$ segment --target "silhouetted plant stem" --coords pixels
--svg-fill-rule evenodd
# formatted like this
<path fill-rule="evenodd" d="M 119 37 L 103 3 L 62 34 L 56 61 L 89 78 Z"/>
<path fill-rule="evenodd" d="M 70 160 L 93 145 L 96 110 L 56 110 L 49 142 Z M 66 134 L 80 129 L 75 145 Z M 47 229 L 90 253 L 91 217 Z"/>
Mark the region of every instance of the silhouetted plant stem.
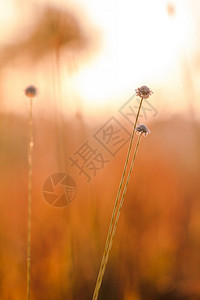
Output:
<path fill-rule="evenodd" d="M 95 300 L 98 298 L 98 295 L 102 280 L 104 271 L 105 271 L 104 264 L 108 262 L 106 262 L 107 253 L 109 250 L 109 244 L 111 236 L 113 230 L 113 226 L 116 214 L 116 210 L 118 205 L 121 192 L 123 183 L 124 181 L 125 175 L 127 168 L 132 147 L 135 130 L 139 116 L 143 100 L 143 98 L 141 98 L 140 104 L 138 110 L 135 121 L 131 137 L 129 147 L 125 164 L 121 179 L 119 186 L 118 192 L 116 198 L 112 215 L 106 240 L 106 242 L 102 259 L 99 272 L 96 283 L 94 292 L 93 297 L 92 299 Z"/>
<path fill-rule="evenodd" d="M 139 137 L 137 142 L 136 147 L 129 172 L 127 178 L 123 192 L 119 206 L 117 210 L 117 212 L 110 239 L 107 252 L 106 255 L 103 267 L 102 266 L 101 276 L 99 279 L 99 283 L 98 288 L 99 290 L 103 278 L 108 260 L 111 248 L 112 248 L 113 241 L 115 234 L 119 218 L 122 206 L 123 206 L 124 199 L 127 189 L 130 178 L 134 164 L 137 152 L 141 138 L 142 134 L 142 132 Z M 97 291 L 97 297 L 98 295 L 98 290 Z"/>

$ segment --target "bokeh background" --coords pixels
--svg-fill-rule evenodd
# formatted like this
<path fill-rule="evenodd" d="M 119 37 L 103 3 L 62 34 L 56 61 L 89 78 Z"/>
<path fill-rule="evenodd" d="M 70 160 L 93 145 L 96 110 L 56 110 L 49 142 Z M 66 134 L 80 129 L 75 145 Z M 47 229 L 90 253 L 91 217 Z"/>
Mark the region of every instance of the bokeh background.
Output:
<path fill-rule="evenodd" d="M 33 104 L 33 132 L 34 136 L 33 159 L 32 232 L 31 299 L 64 300 L 91 299 L 101 259 L 112 210 L 127 152 L 127 142 L 113 157 L 93 136 L 112 116 L 130 133 L 132 126 L 118 110 L 131 98 L 138 105 L 134 92 L 139 86 L 148 85 L 154 92 L 138 121 L 147 124 L 152 133 L 142 140 L 122 211 L 99 299 L 128 300 L 162 300 L 166 299 L 195 300 L 200 299 L 200 125 L 199 121 L 200 71 L 200 2 L 195 0 L 133 0 L 112 0 L 108 1 L 86 0 L 57 1 L 35 0 L 1 0 L 0 21 L 0 192 L 0 299 L 5 300 L 26 300 L 26 268 L 28 201 L 28 127 L 29 99 L 24 96 L 24 89 L 32 83 L 39 89 Z M 45 201 L 42 191 L 46 177 L 58 172 L 69 174 L 76 181 L 77 191 L 75 199 L 68 206 L 56 207 Z M 78 150 L 86 142 L 109 161 L 94 175 L 90 169 L 91 181 L 71 163 L 69 157 L 75 158 Z M 57 187 L 56 195 L 64 191 Z"/>

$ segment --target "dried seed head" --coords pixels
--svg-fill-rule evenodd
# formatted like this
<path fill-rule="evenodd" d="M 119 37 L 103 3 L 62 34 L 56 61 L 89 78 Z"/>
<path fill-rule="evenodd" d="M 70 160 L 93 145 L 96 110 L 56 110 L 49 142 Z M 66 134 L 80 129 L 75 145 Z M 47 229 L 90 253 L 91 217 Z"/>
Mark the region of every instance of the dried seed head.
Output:
<path fill-rule="evenodd" d="M 30 98 L 33 97 L 35 97 L 37 94 L 37 88 L 35 86 L 31 85 L 27 87 L 24 91 L 26 96 Z"/>
<path fill-rule="evenodd" d="M 137 126 L 135 130 L 137 134 L 141 134 L 145 136 L 146 136 L 150 133 L 152 132 L 147 128 L 147 126 L 143 124 L 142 124 L 138 126 Z"/>
<path fill-rule="evenodd" d="M 153 93 L 147 86 L 143 86 L 135 90 L 136 91 L 136 95 L 144 99 L 150 98 L 148 97 Z"/>

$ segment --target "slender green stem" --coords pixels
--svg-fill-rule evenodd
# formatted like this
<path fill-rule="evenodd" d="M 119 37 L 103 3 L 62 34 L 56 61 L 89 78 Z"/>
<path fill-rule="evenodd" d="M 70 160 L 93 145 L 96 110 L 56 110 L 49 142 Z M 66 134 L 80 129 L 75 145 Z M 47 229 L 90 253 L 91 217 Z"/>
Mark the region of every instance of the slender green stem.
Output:
<path fill-rule="evenodd" d="M 29 121 L 29 142 L 28 161 L 28 228 L 27 247 L 27 300 L 30 300 L 30 278 L 31 260 L 31 212 L 32 192 L 32 153 L 33 141 L 32 122 L 32 107 L 33 99 L 34 98 L 30 97 L 30 102 Z"/>
<path fill-rule="evenodd" d="M 135 121 L 131 137 L 129 147 L 125 164 L 121 179 L 119 186 L 119 187 L 115 202 L 111 219 L 107 236 L 106 242 L 102 259 L 96 283 L 92 300 L 96 300 L 98 297 L 98 295 L 102 280 L 102 273 L 107 254 L 108 248 L 109 243 L 113 228 L 113 225 L 116 213 L 116 210 L 119 202 L 119 198 L 121 193 L 122 187 L 124 181 L 125 175 L 127 168 L 132 147 L 135 130 L 139 116 L 143 100 L 143 98 L 141 98 L 140 104 L 138 110 Z"/>
<path fill-rule="evenodd" d="M 115 234 L 119 218 L 121 210 L 124 200 L 124 199 L 127 189 L 130 178 L 134 164 L 137 152 L 141 138 L 142 134 L 139 135 L 135 150 L 134 155 L 132 160 L 131 165 L 127 178 L 123 192 L 120 203 L 118 208 L 116 217 L 115 222 L 113 226 L 113 229 L 111 237 L 109 243 L 108 249 L 105 260 L 101 274 L 100 282 L 102 282 L 102 280 L 105 270 L 108 260 L 110 251 L 113 243 L 113 241 Z M 100 290 L 100 285 L 99 288 Z"/>

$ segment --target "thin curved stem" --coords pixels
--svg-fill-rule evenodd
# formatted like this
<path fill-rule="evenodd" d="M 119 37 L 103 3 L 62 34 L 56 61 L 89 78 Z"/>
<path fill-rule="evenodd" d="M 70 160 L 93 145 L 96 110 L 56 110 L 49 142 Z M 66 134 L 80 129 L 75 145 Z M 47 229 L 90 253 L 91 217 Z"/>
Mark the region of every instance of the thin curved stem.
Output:
<path fill-rule="evenodd" d="M 100 277 L 101 282 L 105 271 L 105 270 L 109 256 L 110 251 L 113 243 L 113 241 L 115 234 L 119 218 L 121 210 L 121 209 L 123 205 L 124 200 L 128 185 L 132 171 L 134 164 L 137 152 L 141 138 L 142 134 L 140 134 L 140 135 L 137 142 L 136 147 L 133 158 L 131 164 L 131 165 L 127 178 L 123 192 L 120 203 L 118 208 L 116 217 L 115 222 L 113 226 L 113 229 L 109 244 L 108 249 L 106 256 L 104 265 L 102 270 L 101 279 Z"/>
<path fill-rule="evenodd" d="M 102 259 L 96 283 L 92 300 L 96 300 L 98 297 L 99 290 L 101 285 L 102 279 L 103 278 L 102 273 L 104 266 L 108 249 L 108 247 L 109 243 L 113 228 L 114 218 L 115 220 L 116 211 L 119 201 L 120 193 L 121 195 L 122 186 L 124 181 L 125 175 L 127 168 L 132 147 L 135 130 L 139 116 L 143 100 L 143 98 L 141 98 L 140 104 L 138 110 L 135 121 L 131 137 L 129 147 L 125 164 L 120 183 L 114 206 L 112 215 L 106 240 L 106 242 Z"/>

